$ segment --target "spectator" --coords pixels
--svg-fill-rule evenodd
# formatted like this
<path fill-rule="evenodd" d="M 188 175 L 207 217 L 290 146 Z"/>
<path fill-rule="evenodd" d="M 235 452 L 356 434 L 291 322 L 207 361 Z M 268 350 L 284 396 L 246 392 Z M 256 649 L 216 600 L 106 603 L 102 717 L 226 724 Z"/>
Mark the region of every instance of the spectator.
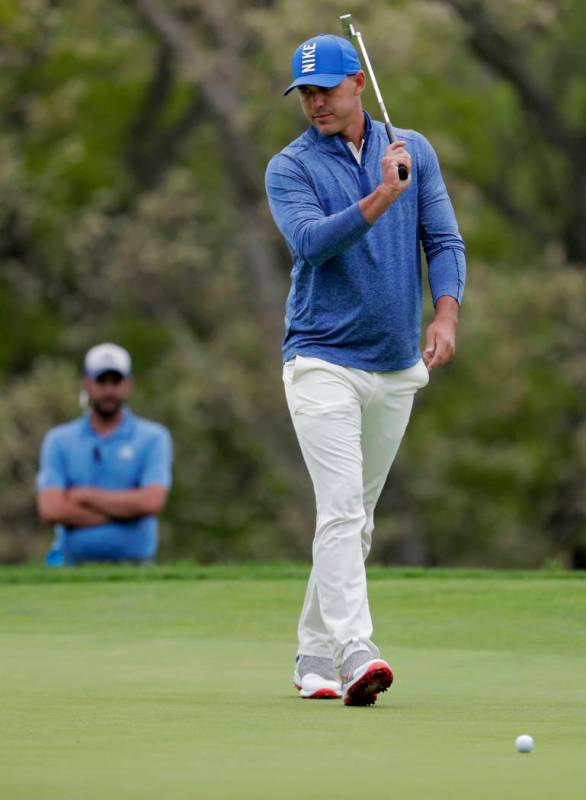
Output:
<path fill-rule="evenodd" d="M 158 515 L 163 509 L 171 483 L 171 464 L 172 448 L 170 434 L 162 425 L 135 416 L 125 404 L 132 390 L 131 359 L 128 352 L 115 344 L 105 343 L 91 348 L 85 356 L 83 388 L 88 400 L 88 411 L 81 417 L 50 430 L 43 441 L 37 482 L 38 496 L 37 506 L 41 521 L 55 525 L 55 540 L 46 557 L 46 564 L 50 566 L 72 565 L 87 562 L 117 562 L 146 563 L 155 557 L 158 544 Z"/>

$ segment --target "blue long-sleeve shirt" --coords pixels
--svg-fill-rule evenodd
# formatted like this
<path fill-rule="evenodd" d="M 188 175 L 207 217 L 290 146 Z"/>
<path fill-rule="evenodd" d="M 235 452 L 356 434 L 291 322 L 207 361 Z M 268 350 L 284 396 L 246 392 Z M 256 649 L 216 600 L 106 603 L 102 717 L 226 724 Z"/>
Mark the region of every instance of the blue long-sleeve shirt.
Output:
<path fill-rule="evenodd" d="M 419 343 L 421 322 L 422 289 L 420 243 L 425 251 L 433 302 L 445 294 L 462 300 L 466 270 L 464 245 L 433 147 L 420 133 L 396 129 L 397 138 L 405 141 L 412 160 L 412 185 L 371 226 L 363 216 L 357 203 L 382 183 L 381 161 L 388 145 L 385 127 L 365 114 L 365 136 L 360 165 L 341 136 L 323 136 L 312 126 L 269 161 L 266 173 L 266 190 L 272 215 L 292 254 L 291 288 L 286 305 L 283 357 L 286 362 L 296 355 L 315 356 L 339 365 L 373 371 L 401 370 L 410 367 L 420 359 Z"/>

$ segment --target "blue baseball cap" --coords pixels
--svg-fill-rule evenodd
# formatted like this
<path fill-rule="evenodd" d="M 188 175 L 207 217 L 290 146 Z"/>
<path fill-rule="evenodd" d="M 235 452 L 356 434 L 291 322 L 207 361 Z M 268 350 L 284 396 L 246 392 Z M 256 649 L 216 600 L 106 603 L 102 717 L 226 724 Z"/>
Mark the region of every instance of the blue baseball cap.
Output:
<path fill-rule="evenodd" d="M 362 69 L 356 50 L 348 40 L 339 36 L 328 34 L 320 34 L 303 42 L 295 51 L 292 58 L 292 68 L 293 80 L 284 93 L 286 95 L 295 88 L 299 86 L 308 85 L 330 88 L 336 86 L 344 80 L 346 76 L 355 74 Z"/>

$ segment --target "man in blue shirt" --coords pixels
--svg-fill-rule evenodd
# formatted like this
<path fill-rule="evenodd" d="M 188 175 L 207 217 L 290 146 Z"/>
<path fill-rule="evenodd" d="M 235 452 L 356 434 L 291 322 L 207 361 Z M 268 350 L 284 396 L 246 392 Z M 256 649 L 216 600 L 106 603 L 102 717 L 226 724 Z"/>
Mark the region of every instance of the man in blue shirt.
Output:
<path fill-rule="evenodd" d="M 289 410 L 316 495 L 317 514 L 312 570 L 298 627 L 299 644 L 294 679 L 302 697 L 341 697 L 347 705 L 369 705 L 392 684 L 393 672 L 373 642 L 364 563 L 370 549 L 376 503 L 407 426 L 415 392 L 426 385 L 431 371 L 449 360 L 454 354 L 456 325 L 465 282 L 465 249 L 433 148 L 419 132 L 397 130 L 397 141 L 390 145 L 384 124 L 372 121 L 361 105 L 366 78 L 352 44 L 340 37 L 321 34 L 299 45 L 292 58 L 293 80 L 285 94 L 297 87 L 301 108 L 311 127 L 269 161 L 266 174 L 266 190 L 271 211 L 292 255 L 291 289 L 286 304 L 283 377 Z M 426 331 L 423 359 L 419 347 L 422 301 L 420 246 L 424 245 L 435 318 Z M 407 167 L 408 180 L 399 180 L 398 165 Z M 340 667 L 341 686 L 335 674 Z"/>
<path fill-rule="evenodd" d="M 158 540 L 158 515 L 163 509 L 171 483 L 172 444 L 168 430 L 156 423 L 134 416 L 125 403 L 131 392 L 131 360 L 127 351 L 117 345 L 107 343 L 94 346 L 85 356 L 83 388 L 88 397 L 89 409 L 85 416 L 49 430 L 43 442 L 37 483 L 39 515 L 43 522 L 55 524 L 55 541 L 45 560 L 50 567 L 88 562 L 121 562 L 146 563 L 156 555 Z"/>

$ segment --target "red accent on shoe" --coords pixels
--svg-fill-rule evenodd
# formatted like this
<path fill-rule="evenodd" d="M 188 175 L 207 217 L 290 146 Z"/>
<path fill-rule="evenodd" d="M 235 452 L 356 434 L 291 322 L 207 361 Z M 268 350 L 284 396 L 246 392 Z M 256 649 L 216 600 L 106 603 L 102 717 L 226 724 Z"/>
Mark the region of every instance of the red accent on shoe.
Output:
<path fill-rule="evenodd" d="M 376 703 L 377 695 L 387 690 L 392 684 L 394 678 L 391 668 L 383 661 L 377 661 L 370 665 L 366 671 L 347 691 L 344 698 L 344 705 L 367 706 Z"/>
<path fill-rule="evenodd" d="M 330 689 L 320 689 L 315 692 L 311 695 L 302 699 L 338 699 L 341 695 Z"/>

